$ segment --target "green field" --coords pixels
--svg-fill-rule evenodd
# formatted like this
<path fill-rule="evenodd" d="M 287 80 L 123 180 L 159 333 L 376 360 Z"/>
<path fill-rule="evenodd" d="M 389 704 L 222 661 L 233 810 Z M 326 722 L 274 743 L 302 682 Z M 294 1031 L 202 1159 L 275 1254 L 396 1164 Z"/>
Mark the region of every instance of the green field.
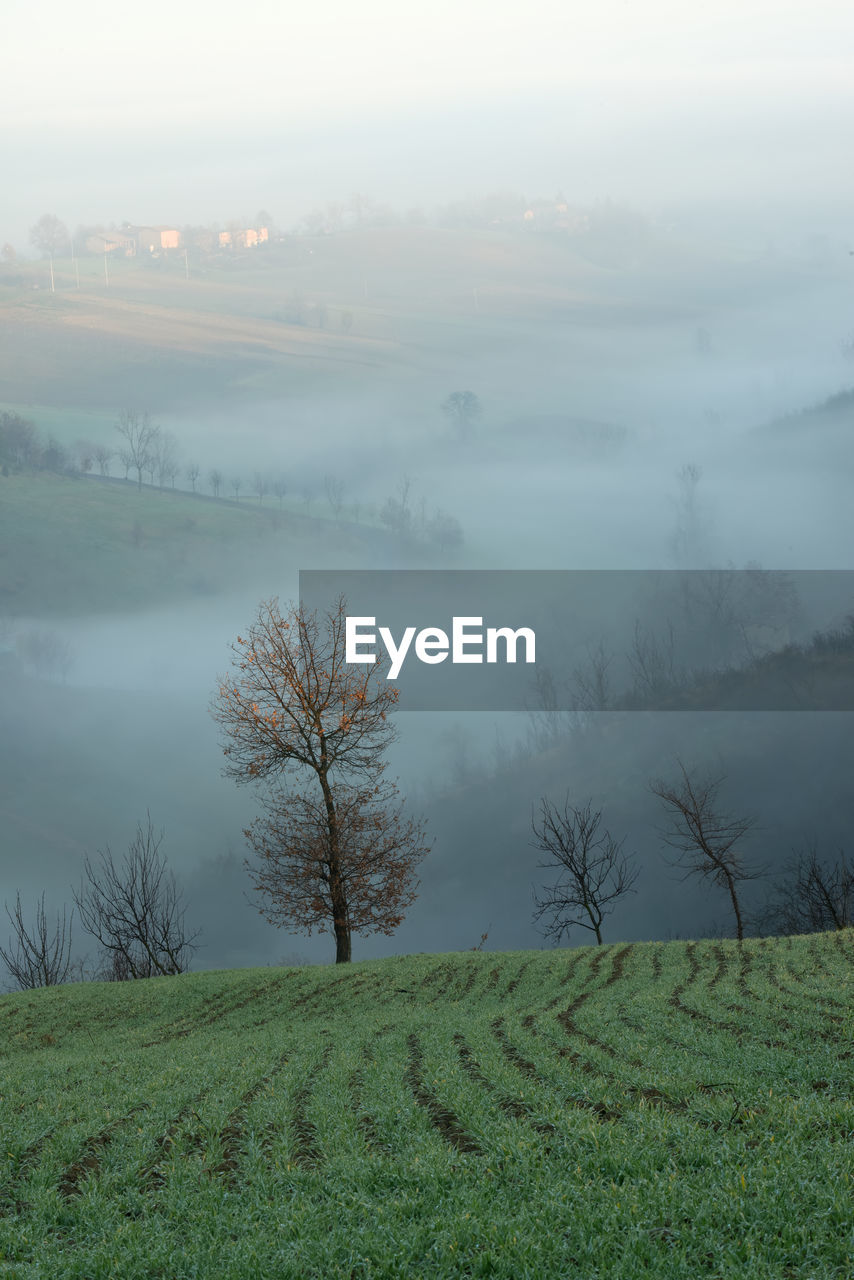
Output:
<path fill-rule="evenodd" d="M 379 553 L 384 535 L 363 522 L 359 527 L 346 523 L 340 527 L 330 519 L 306 516 L 304 504 L 290 494 L 284 504 L 268 496 L 262 505 L 246 491 L 240 501 L 144 485 L 141 493 L 133 482 L 39 472 L 0 476 L 0 615 L 66 617 L 139 608 L 172 600 L 209 596 L 264 573 L 295 573 L 301 563 Z"/>
<path fill-rule="evenodd" d="M 86 984 L 7 996 L 1 1000 L 3 1167 L 0 1177 L 0 1274 L 18 1277 L 301 1277 L 667 1277 L 850 1277 L 854 1268 L 852 1053 L 854 938 L 850 931 L 808 939 L 652 943 L 529 953 L 423 955 L 335 967 L 213 972 L 127 984 Z"/>

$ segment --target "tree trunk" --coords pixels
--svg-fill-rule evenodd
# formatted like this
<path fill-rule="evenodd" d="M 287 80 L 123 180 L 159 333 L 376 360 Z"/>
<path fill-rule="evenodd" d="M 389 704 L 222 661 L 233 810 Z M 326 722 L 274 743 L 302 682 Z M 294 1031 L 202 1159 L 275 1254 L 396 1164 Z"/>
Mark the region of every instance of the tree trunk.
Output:
<path fill-rule="evenodd" d="M 321 769 L 317 775 L 323 792 L 327 815 L 329 840 L 330 890 L 330 904 L 332 909 L 333 925 L 336 942 L 336 963 L 347 963 L 351 961 L 351 932 L 345 891 L 340 876 L 340 864 L 338 842 L 338 826 L 334 800 L 325 769 Z M 325 741 L 321 734 L 321 748 L 325 756 Z"/>
<path fill-rule="evenodd" d="M 743 940 L 743 928 L 741 915 L 734 880 L 728 876 L 727 881 L 729 891 L 736 920 L 737 930 L 737 938 L 739 941 Z"/>
<path fill-rule="evenodd" d="M 336 942 L 336 963 L 346 963 L 351 962 L 351 941 L 350 932 L 345 923 L 344 928 L 340 930 L 337 921 L 335 922 Z"/>

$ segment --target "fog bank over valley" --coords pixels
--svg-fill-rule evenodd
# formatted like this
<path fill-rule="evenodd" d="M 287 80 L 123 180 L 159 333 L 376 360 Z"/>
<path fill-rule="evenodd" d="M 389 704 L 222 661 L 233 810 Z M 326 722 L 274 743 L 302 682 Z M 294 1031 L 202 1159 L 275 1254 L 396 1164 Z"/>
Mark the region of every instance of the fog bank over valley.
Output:
<path fill-rule="evenodd" d="M 591 802 L 637 862 L 638 882 L 608 920 L 606 941 L 733 932 L 724 894 L 674 874 L 661 837 L 662 807 L 649 785 L 686 767 L 719 778 L 727 811 L 755 817 L 749 852 L 765 873 L 744 888 L 753 922 L 795 851 L 813 844 L 828 857 L 850 847 L 851 713 L 829 709 L 826 689 L 849 678 L 853 605 L 795 571 L 854 570 L 854 182 L 840 122 L 851 112 L 850 11 L 829 1 L 815 13 L 763 3 L 693 15 L 660 0 L 636 14 L 612 2 L 594 13 L 442 4 L 417 18 L 374 0 L 355 17 L 333 0 L 283 26 L 278 9 L 257 0 L 239 20 L 214 6 L 202 30 L 155 2 L 130 58 L 125 18 L 100 2 L 86 24 L 99 35 L 89 43 L 53 0 L 38 34 L 21 5 L 10 14 L 9 48 L 36 40 L 46 79 L 37 90 L 16 62 L 4 87 L 3 157 L 14 176 L 0 210 L 0 804 L 3 844 L 1 900 L 70 905 L 88 853 L 123 850 L 148 812 L 204 937 L 197 968 L 332 959 L 330 936 L 278 930 L 261 918 L 244 862 L 260 792 L 223 776 L 223 742 L 209 706 L 263 600 L 295 601 L 301 569 L 719 570 L 700 606 L 684 597 L 568 645 L 566 670 L 533 674 L 527 712 L 400 712 L 389 761 L 409 813 L 425 817 L 433 848 L 420 867 L 421 891 L 396 932 L 356 938 L 354 958 L 428 950 L 551 946 L 531 917 L 544 874 L 532 845 L 532 815 L 545 797 Z M 788 701 L 702 713 L 709 686 L 773 674 Z"/>

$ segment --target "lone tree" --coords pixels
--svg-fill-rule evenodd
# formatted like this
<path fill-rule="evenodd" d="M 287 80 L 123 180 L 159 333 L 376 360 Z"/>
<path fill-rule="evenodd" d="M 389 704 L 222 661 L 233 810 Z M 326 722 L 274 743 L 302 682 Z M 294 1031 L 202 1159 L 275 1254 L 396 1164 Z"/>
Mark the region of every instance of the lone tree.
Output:
<path fill-rule="evenodd" d="M 271 784 L 263 815 L 246 833 L 261 863 L 252 873 L 257 888 L 269 899 L 261 913 L 275 923 L 327 929 L 335 934 L 337 963 L 351 961 L 351 933 L 391 932 L 398 926 L 418 887 L 413 870 L 427 852 L 422 823 L 404 820 L 394 784 L 385 778 L 384 753 L 397 734 L 389 717 L 397 702 L 397 688 L 386 681 L 384 665 L 348 665 L 345 661 L 346 600 L 341 599 L 323 618 L 301 605 L 282 615 L 277 598 L 262 603 L 248 632 L 233 645 L 233 675 L 221 679 L 211 710 L 225 734 L 226 773 L 240 783 L 265 781 Z M 283 785 L 288 774 L 294 787 Z"/>
<path fill-rule="evenodd" d="M 30 229 L 30 241 L 34 246 L 44 257 L 53 258 L 59 256 L 68 249 L 70 242 L 68 231 L 64 223 L 55 214 L 44 214 Z"/>
<path fill-rule="evenodd" d="M 441 410 L 462 439 L 467 439 L 471 437 L 474 431 L 475 424 L 480 417 L 482 412 L 481 404 L 476 394 L 469 390 L 452 392 L 442 403 Z"/>
<path fill-rule="evenodd" d="M 685 878 L 695 875 L 707 878 L 727 892 L 734 912 L 737 938 L 741 940 L 745 934 L 738 887 L 742 882 L 762 877 L 763 871 L 746 863 L 740 845 L 756 823 L 754 818 L 731 815 L 721 809 L 717 795 L 726 777 L 706 778 L 693 776 L 680 760 L 681 781 L 671 784 L 659 779 L 650 784 L 650 789 L 662 802 L 668 814 L 669 825 L 662 833 L 663 840 L 676 854 L 673 864 L 685 870 Z"/>
<path fill-rule="evenodd" d="M 108 845 L 100 854 L 96 864 L 87 857 L 84 862 L 84 880 L 74 898 L 83 927 L 102 945 L 109 972 L 134 979 L 185 972 L 195 951 L 199 931 L 190 934 L 185 923 L 186 908 L 181 891 L 160 850 L 165 832 L 155 833 L 149 813 L 144 827 L 140 822 L 122 862 L 117 865 Z"/>
<path fill-rule="evenodd" d="M 533 846 L 549 857 L 537 864 L 542 868 L 556 868 L 560 872 L 557 882 L 547 889 L 543 897 L 535 899 L 534 923 L 546 922 L 542 926 L 545 936 L 557 942 L 574 926 L 587 929 L 594 933 L 598 944 L 603 942 L 601 929 L 604 918 L 612 912 L 618 899 L 632 890 L 639 871 L 622 852 L 623 841 L 615 841 L 607 830 L 600 830 L 602 810 L 594 810 L 590 801 L 582 806 L 570 805 L 568 795 L 561 808 L 544 797 L 541 801 L 539 819 L 532 813 Z"/>
<path fill-rule="evenodd" d="M 53 928 L 47 918 L 43 892 L 37 904 L 34 922 L 29 926 L 25 920 L 20 896 L 18 892 L 14 913 L 4 904 L 13 932 L 6 948 L 0 947 L 0 955 L 10 976 L 20 989 L 30 989 L 61 984 L 67 980 L 70 969 L 71 921 L 66 919 L 65 909 L 58 913 Z"/>

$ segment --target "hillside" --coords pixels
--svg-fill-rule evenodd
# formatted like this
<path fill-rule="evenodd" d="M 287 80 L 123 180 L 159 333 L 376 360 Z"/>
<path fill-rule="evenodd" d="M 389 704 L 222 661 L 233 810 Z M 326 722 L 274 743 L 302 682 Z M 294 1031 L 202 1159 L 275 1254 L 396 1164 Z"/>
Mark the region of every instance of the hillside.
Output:
<path fill-rule="evenodd" d="M 134 482 L 38 472 L 0 476 L 0 616 L 54 617 L 143 608 L 154 604 L 209 596 L 248 581 L 283 582 L 305 562 L 321 563 L 326 556 L 338 563 L 360 555 L 380 555 L 389 542 L 378 528 L 338 524 L 330 519 L 305 516 L 305 505 L 289 494 L 286 506 L 268 496 L 264 505 L 246 494 L 241 501 L 148 486 L 139 493 Z"/>
<path fill-rule="evenodd" d="M 852 990 L 854 939 L 849 932 L 810 938 L 658 943 L 528 953 L 423 955 L 333 968 L 229 971 L 114 985 L 84 984 L 0 999 L 3 1071 L 0 1248 L 4 1275 L 67 1277 L 412 1277 L 596 1275 L 602 1277 L 839 1277 L 851 1274 Z"/>

